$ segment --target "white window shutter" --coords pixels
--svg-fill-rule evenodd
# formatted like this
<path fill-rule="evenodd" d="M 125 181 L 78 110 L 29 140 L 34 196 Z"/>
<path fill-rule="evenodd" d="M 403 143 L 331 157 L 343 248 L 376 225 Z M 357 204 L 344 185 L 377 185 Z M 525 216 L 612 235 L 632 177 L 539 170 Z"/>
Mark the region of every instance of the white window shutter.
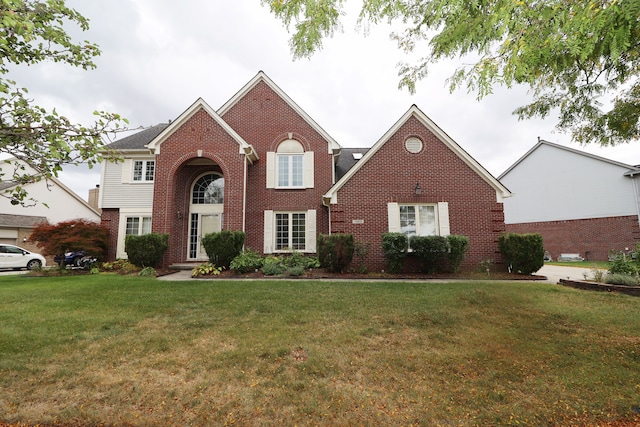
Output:
<path fill-rule="evenodd" d="M 304 181 L 304 188 L 314 188 L 314 152 L 309 151 L 304 153 L 303 167 Z"/>
<path fill-rule="evenodd" d="M 316 253 L 316 242 L 317 238 L 316 231 L 316 210 L 309 210 L 306 212 L 305 223 L 305 252 Z"/>
<path fill-rule="evenodd" d="M 121 166 L 122 170 L 122 183 L 130 183 L 132 180 L 132 167 L 133 169 L 132 160 L 130 159 L 124 159 L 124 161 Z"/>
<path fill-rule="evenodd" d="M 448 236 L 450 233 L 449 215 L 448 202 L 439 202 L 437 205 L 438 214 L 439 232 L 439 236 Z"/>
<path fill-rule="evenodd" d="M 264 210 L 264 234 L 263 253 L 268 254 L 273 253 L 273 224 L 274 212 L 271 210 Z"/>
<path fill-rule="evenodd" d="M 388 231 L 391 232 L 400 232 L 400 223 L 399 204 L 394 202 L 388 202 L 388 226 L 389 224 Z"/>
<path fill-rule="evenodd" d="M 276 180 L 276 152 L 266 152 L 266 188 L 275 188 Z"/>

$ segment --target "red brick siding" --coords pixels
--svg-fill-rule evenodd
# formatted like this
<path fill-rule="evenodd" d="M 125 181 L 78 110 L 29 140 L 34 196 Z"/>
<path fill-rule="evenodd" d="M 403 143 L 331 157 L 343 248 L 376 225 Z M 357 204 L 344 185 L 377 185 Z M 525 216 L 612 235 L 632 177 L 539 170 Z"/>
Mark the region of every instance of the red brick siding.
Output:
<path fill-rule="evenodd" d="M 304 211 L 315 208 L 317 215 L 317 233 L 328 233 L 328 222 L 327 209 L 322 207 L 322 196 L 332 186 L 333 157 L 328 153 L 328 142 L 288 104 L 282 99 L 265 82 L 260 82 L 229 110 L 224 114 L 223 119 L 246 141 L 254 147 L 260 159 L 248 168 L 248 195 L 246 211 L 246 246 L 259 252 L 263 250 L 264 210 L 289 211 Z M 301 190 L 279 190 L 266 188 L 266 153 L 275 151 L 279 143 L 289 138 L 288 133 L 292 133 L 293 138 L 301 143 L 306 151 L 314 151 L 314 188 Z"/>
<path fill-rule="evenodd" d="M 105 227 L 109 230 L 109 244 L 107 252 L 107 260 L 112 261 L 116 260 L 117 241 L 119 225 L 119 209 L 103 209 L 101 215 L 101 225 Z"/>
<path fill-rule="evenodd" d="M 612 217 L 559 221 L 510 224 L 506 224 L 507 231 L 517 233 L 538 233 L 542 235 L 545 248 L 555 260 L 562 253 L 578 253 L 583 257 L 593 260 L 606 261 L 610 250 L 622 250 L 635 247 L 640 241 L 640 229 L 637 216 Z"/>
<path fill-rule="evenodd" d="M 470 243 L 462 268 L 475 270 L 481 261 L 492 259 L 495 264 L 503 262 L 497 246 L 498 236 L 504 229 L 504 218 L 502 204 L 497 202 L 495 190 L 461 159 L 416 119 L 411 117 L 337 193 L 338 204 L 331 206 L 331 232 L 353 233 L 357 243 L 369 242 L 370 248 L 367 265 L 370 270 L 384 269 L 384 257 L 381 246 L 381 235 L 388 231 L 387 202 L 410 203 L 426 203 L 449 202 L 450 233 L 469 237 Z M 423 142 L 423 150 L 417 154 L 409 153 L 404 146 L 405 139 L 411 136 L 418 136 Z M 417 182 L 422 187 L 422 195 L 416 196 L 413 191 Z M 364 224 L 353 224 L 352 220 L 364 220 Z"/>
<path fill-rule="evenodd" d="M 189 200 L 191 187 L 195 179 L 205 171 L 221 171 L 225 179 L 223 229 L 242 230 L 243 181 L 244 175 L 244 155 L 239 154 L 239 145 L 204 109 L 196 113 L 162 143 L 160 153 L 156 158 L 152 228 L 154 232 L 169 233 L 169 249 L 163 261 L 165 265 L 186 260 L 189 219 Z M 213 161 L 216 165 L 204 166 L 188 166 L 189 162 L 198 158 L 198 150 L 202 150 L 201 158 Z"/>

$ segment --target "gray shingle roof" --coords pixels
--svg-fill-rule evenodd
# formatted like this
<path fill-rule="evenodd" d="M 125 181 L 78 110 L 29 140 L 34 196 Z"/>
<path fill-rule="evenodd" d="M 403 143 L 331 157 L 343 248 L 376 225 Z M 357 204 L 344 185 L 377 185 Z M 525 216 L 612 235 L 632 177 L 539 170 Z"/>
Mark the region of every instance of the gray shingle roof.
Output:
<path fill-rule="evenodd" d="M 370 148 L 342 148 L 340 155 L 336 164 L 336 181 L 340 179 L 343 175 L 357 163 L 363 154 L 364 155 Z"/>
<path fill-rule="evenodd" d="M 144 149 L 147 144 L 160 134 L 163 130 L 169 126 L 169 123 L 161 123 L 119 140 L 107 145 L 107 148 L 119 150 L 138 149 Z"/>
<path fill-rule="evenodd" d="M 36 224 L 47 221 L 46 217 L 42 216 L 19 215 L 9 214 L 0 214 L 0 227 L 7 227 L 30 228 Z"/>

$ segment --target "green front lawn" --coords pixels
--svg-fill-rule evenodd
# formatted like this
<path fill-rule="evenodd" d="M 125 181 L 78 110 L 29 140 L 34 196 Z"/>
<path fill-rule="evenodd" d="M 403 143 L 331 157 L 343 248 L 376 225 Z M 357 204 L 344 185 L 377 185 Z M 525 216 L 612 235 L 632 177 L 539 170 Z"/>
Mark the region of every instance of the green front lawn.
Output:
<path fill-rule="evenodd" d="M 614 420 L 632 420 L 640 404 L 640 299 L 629 296 L 581 291 L 536 282 L 392 283 L 341 283 L 306 281 L 234 281 L 212 280 L 177 282 L 105 274 L 92 276 L 49 278 L 10 276 L 0 277 L 0 422 L 56 425 L 422 425 L 427 426 L 526 425 L 535 426 L 588 425 Z"/>

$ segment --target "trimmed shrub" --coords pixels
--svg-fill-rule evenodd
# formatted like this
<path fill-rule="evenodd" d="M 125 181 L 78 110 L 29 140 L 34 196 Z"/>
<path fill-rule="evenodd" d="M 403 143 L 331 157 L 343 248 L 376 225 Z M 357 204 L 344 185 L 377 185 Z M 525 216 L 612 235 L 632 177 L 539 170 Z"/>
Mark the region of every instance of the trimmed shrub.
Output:
<path fill-rule="evenodd" d="M 449 251 L 449 244 L 447 238 L 443 236 L 413 236 L 408 240 L 413 252 L 420 260 L 421 271 L 428 273 L 433 273 L 443 270 L 443 265 Z"/>
<path fill-rule="evenodd" d="M 457 235 L 448 235 L 447 238 L 450 250 L 448 257 L 449 270 L 454 273 L 458 272 L 461 264 L 468 249 L 469 243 L 469 238 L 465 236 Z"/>
<path fill-rule="evenodd" d="M 40 223 L 35 226 L 30 234 L 29 241 L 35 243 L 44 256 L 62 254 L 67 251 L 78 251 L 83 250 L 87 253 L 95 256 L 101 260 L 105 258 L 106 252 L 109 245 L 109 230 L 100 224 L 88 220 L 80 219 L 61 222 L 52 225 L 47 222 Z"/>
<path fill-rule="evenodd" d="M 262 268 L 264 261 L 263 257 L 256 251 L 247 248 L 244 252 L 238 255 L 231 261 L 230 265 L 230 269 L 237 273 L 242 274 L 259 270 Z"/>
<path fill-rule="evenodd" d="M 354 244 L 354 236 L 351 234 L 342 234 L 338 233 L 329 235 L 320 234 L 318 238 L 318 257 L 320 262 L 320 266 L 330 271 L 343 273 L 345 269 L 349 266 L 353 258 L 355 245 Z"/>
<path fill-rule="evenodd" d="M 408 239 L 406 235 L 402 233 L 384 233 L 382 236 L 382 248 L 385 255 L 386 263 L 388 268 L 391 273 L 398 273 L 402 270 L 403 263 L 408 251 Z"/>
<path fill-rule="evenodd" d="M 245 233 L 241 231 L 237 231 L 221 230 L 223 231 L 207 234 L 202 239 L 202 243 L 211 263 L 217 266 L 225 268 L 229 268 L 232 260 L 241 253 L 245 238 Z"/>
<path fill-rule="evenodd" d="M 544 249 L 542 235 L 535 233 L 520 234 L 512 233 L 502 233 L 499 239 L 499 248 L 510 271 L 526 275 L 532 274 L 540 269 L 544 264 Z"/>
<path fill-rule="evenodd" d="M 286 267 L 283 262 L 281 258 L 273 256 L 269 256 L 264 259 L 264 262 L 261 270 L 265 275 L 270 276 L 280 275 L 284 273 L 286 269 Z"/>
<path fill-rule="evenodd" d="M 615 273 L 613 274 L 609 273 L 605 279 L 605 283 L 610 284 L 616 285 L 633 286 L 638 286 L 639 284 L 637 275 L 635 276 L 624 274 L 619 274 Z"/>
<path fill-rule="evenodd" d="M 129 261 L 133 264 L 141 268 L 150 267 L 156 267 L 169 246 L 168 239 L 169 235 L 165 233 L 151 233 L 142 235 L 128 235 L 125 240 L 125 249 Z"/>

